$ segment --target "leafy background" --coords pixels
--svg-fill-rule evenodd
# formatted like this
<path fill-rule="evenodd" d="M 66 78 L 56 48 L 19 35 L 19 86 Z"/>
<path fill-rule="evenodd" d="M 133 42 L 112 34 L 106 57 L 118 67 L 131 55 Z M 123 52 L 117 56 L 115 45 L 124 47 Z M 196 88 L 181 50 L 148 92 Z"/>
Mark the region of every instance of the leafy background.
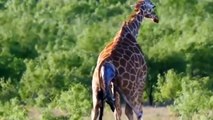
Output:
<path fill-rule="evenodd" d="M 136 1 L 131 0 L 26 0 L 0 0 L 0 118 L 4 120 L 18 120 L 29 119 L 29 112 L 31 108 L 39 108 L 42 114 L 40 118 L 46 120 L 63 119 L 68 119 L 77 120 L 89 116 L 91 107 L 91 77 L 99 53 L 107 43 L 111 41 L 116 33 L 120 28 L 123 21 L 127 19 L 129 15 L 133 10 L 133 6 Z M 157 12 L 160 18 L 160 24 L 155 24 L 149 20 L 145 20 L 141 29 L 138 41 L 146 56 L 149 68 L 149 74 L 144 98 L 146 103 L 153 105 L 170 105 L 174 113 L 181 119 L 199 119 L 206 120 L 213 119 L 212 115 L 213 103 L 213 53 L 213 23 L 213 2 L 210 0 L 153 0 L 157 7 Z M 67 114 L 56 116 L 52 111 L 54 109 L 61 110 Z"/>

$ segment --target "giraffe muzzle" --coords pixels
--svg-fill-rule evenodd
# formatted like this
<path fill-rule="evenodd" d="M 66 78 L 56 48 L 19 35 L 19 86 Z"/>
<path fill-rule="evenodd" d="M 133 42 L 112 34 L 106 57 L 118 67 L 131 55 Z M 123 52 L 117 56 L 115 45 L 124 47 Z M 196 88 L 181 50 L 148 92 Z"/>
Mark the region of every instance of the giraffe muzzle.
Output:
<path fill-rule="evenodd" d="M 156 23 L 158 23 L 159 22 L 159 18 L 156 16 L 151 19 Z"/>
<path fill-rule="evenodd" d="M 159 18 L 153 11 L 152 16 L 153 17 L 151 17 L 154 22 L 157 23 L 159 22 Z"/>
<path fill-rule="evenodd" d="M 154 13 L 156 12 L 151 12 L 153 13 L 147 14 L 144 16 L 147 18 L 152 19 L 152 21 L 154 21 L 156 23 L 160 22 L 159 21 L 159 20 L 158 16 Z"/>

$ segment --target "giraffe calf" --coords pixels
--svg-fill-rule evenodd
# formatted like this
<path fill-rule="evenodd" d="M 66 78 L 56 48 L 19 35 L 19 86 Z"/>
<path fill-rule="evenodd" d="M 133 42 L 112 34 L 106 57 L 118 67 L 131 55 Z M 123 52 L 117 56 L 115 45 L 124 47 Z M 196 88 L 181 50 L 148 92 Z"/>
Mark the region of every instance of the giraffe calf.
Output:
<path fill-rule="evenodd" d="M 91 119 L 94 120 L 95 120 L 98 118 L 100 119 L 98 120 L 102 120 L 104 108 L 104 102 L 106 101 L 109 105 L 112 111 L 114 112 L 115 107 L 114 103 L 115 101 L 114 96 L 112 90 L 113 86 L 112 81 L 113 79 L 116 75 L 116 71 L 114 65 L 108 62 L 104 62 L 104 63 L 97 66 L 93 76 L 92 88 L 93 90 L 93 106 Z"/>

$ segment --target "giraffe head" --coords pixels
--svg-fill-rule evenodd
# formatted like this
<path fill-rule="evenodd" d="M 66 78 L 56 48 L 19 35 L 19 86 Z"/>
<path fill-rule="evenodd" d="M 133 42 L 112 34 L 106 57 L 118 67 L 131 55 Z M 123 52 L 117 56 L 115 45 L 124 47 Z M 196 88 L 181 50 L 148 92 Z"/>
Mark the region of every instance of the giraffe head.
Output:
<path fill-rule="evenodd" d="M 158 17 L 154 11 L 155 5 L 149 0 L 139 0 L 135 7 L 137 9 L 135 10 L 140 10 L 140 11 L 142 14 L 143 15 L 147 18 L 149 18 L 153 20 L 154 22 L 158 23 L 159 22 L 159 18 Z"/>

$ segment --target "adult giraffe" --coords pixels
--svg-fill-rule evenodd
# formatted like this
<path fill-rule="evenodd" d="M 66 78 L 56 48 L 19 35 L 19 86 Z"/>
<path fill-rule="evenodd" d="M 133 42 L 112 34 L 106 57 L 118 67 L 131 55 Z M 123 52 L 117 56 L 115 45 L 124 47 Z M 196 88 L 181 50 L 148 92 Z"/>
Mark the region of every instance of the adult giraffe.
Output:
<path fill-rule="evenodd" d="M 116 120 L 121 120 L 121 115 L 120 94 L 126 103 L 125 110 L 126 115 L 129 120 L 133 120 L 133 110 L 136 115 L 138 120 L 142 119 L 142 102 L 143 92 L 145 84 L 145 80 L 147 75 L 147 66 L 145 60 L 144 55 L 140 47 L 137 42 L 137 38 L 139 29 L 142 22 L 144 18 L 151 18 L 154 22 L 158 23 L 158 18 L 154 11 L 154 7 L 153 3 L 149 0 L 138 0 L 135 6 L 135 10 L 128 21 L 124 22 L 120 30 L 114 38 L 114 40 L 104 48 L 104 49 L 100 54 L 98 58 L 97 65 L 93 75 L 92 85 L 93 95 L 93 107 L 91 116 L 92 120 L 96 120 L 99 116 L 99 120 L 102 120 L 104 105 L 105 100 L 110 106 L 115 115 Z"/>

